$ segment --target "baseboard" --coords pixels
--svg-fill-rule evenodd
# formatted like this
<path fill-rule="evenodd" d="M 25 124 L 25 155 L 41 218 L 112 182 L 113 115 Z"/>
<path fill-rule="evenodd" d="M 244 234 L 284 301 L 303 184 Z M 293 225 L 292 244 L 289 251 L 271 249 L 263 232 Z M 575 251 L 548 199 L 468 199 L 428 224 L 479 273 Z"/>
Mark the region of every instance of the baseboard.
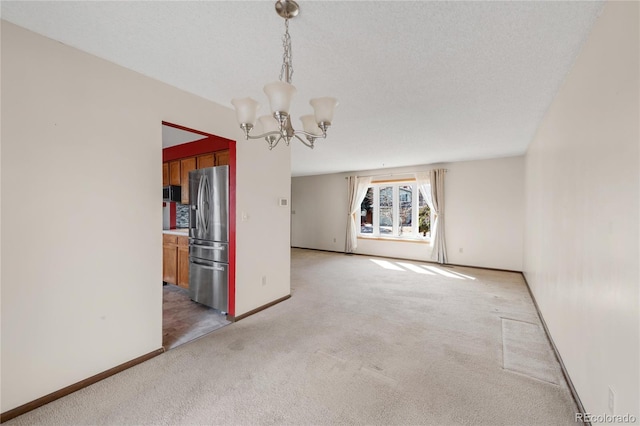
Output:
<path fill-rule="evenodd" d="M 525 276 L 524 273 L 521 273 L 540 320 L 548 340 L 552 348 L 556 358 L 560 365 L 563 375 L 572 395 L 575 403 L 580 413 L 587 413 L 573 384 L 565 365 L 549 331 L 538 304 Z M 587 426 L 591 426 L 591 422 L 584 422 Z"/>
<path fill-rule="evenodd" d="M 228 315 L 227 319 L 232 322 L 236 322 L 240 320 L 248 317 L 254 314 L 273 306 L 277 304 L 290 298 L 292 296 L 289 294 L 257 308 L 240 315 L 236 316 L 232 316 Z"/>
<path fill-rule="evenodd" d="M 164 348 L 160 348 L 156 350 L 119 365 L 103 372 L 95 375 L 76 383 L 49 394 L 30 402 L 0 414 L 0 423 L 3 423 L 58 399 L 68 395 L 74 392 L 98 382 L 104 379 L 164 353 Z"/>
<path fill-rule="evenodd" d="M 343 250 L 331 250 L 321 249 L 302 247 L 294 246 L 290 246 L 290 248 L 297 249 L 308 250 L 325 252 L 332 253 L 342 254 L 346 254 L 350 255 L 355 253 L 347 253 Z"/>
<path fill-rule="evenodd" d="M 423 262 L 433 264 L 438 266 L 447 267 L 460 267 L 471 268 L 495 271 L 506 272 L 518 273 L 522 274 L 522 271 L 478 266 L 446 263 L 447 264 L 441 264 L 435 261 L 431 260 L 404 258 L 370 254 L 358 253 L 347 253 L 343 251 L 336 251 L 321 249 L 310 248 L 291 246 L 291 248 L 324 252 L 331 253 L 336 253 L 349 255 L 364 256 L 369 256 L 379 258 L 389 259 L 404 260 L 416 262 Z"/>
<path fill-rule="evenodd" d="M 522 271 L 516 270 L 505 269 L 497 268 L 485 267 L 479 266 L 467 265 L 455 264 L 448 263 L 439 266 L 450 267 L 459 267 L 472 268 L 486 270 L 502 272 L 506 272 L 522 274 Z M 434 262 L 429 262 L 432 263 L 436 263 Z"/>

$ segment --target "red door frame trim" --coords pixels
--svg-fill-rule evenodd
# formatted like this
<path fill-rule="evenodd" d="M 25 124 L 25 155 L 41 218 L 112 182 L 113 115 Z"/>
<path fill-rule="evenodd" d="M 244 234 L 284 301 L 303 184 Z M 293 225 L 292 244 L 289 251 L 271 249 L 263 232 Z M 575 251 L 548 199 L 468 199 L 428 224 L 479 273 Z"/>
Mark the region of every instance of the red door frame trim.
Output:
<path fill-rule="evenodd" d="M 176 203 L 174 202 L 169 202 L 170 215 L 170 224 L 169 228 L 171 229 L 175 229 L 177 220 L 176 221 L 177 212 Z"/>
<path fill-rule="evenodd" d="M 229 277 L 228 300 L 228 313 L 231 317 L 235 316 L 235 295 L 236 263 L 236 153 L 236 141 L 171 123 L 162 121 L 162 124 L 179 129 L 203 135 L 203 139 L 163 149 L 163 162 L 171 161 L 221 150 L 229 149 Z"/>

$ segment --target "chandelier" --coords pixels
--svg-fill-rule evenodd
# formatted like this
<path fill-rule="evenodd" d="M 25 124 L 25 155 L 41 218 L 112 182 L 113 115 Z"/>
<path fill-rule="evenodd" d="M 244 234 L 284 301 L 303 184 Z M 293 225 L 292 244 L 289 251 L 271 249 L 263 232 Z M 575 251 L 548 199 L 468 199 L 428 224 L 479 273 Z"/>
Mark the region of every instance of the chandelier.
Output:
<path fill-rule="evenodd" d="M 288 145 L 294 137 L 313 150 L 315 139 L 326 139 L 326 133 L 331 124 L 335 107 L 338 105 L 337 99 L 330 97 L 315 98 L 310 100 L 310 104 L 313 108 L 314 114 L 304 115 L 300 117 L 303 127 L 302 131 L 293 129 L 289 111 L 292 98 L 297 90 L 291 83 L 293 72 L 291 42 L 289 31 L 289 20 L 299 14 L 299 6 L 294 0 L 278 0 L 275 5 L 276 12 L 285 20 L 285 32 L 282 39 L 284 51 L 282 65 L 279 80 L 264 86 L 264 91 L 268 98 L 272 115 L 265 115 L 258 118 L 264 133 L 256 136 L 250 134 L 256 121 L 256 116 L 259 106 L 258 102 L 251 98 L 233 99 L 231 102 L 235 108 L 238 121 L 245 135 L 245 139 L 265 139 L 271 151 L 282 139 Z"/>

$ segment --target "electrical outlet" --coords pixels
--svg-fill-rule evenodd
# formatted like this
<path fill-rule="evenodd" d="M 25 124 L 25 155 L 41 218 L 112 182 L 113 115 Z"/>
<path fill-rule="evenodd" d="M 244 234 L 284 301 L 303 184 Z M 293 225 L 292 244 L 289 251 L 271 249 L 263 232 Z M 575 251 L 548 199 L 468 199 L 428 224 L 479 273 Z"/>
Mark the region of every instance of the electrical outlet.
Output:
<path fill-rule="evenodd" d="M 267 282 L 267 278 L 266 276 L 262 276 L 261 280 L 262 284 L 262 286 L 266 286 Z"/>
<path fill-rule="evenodd" d="M 608 388 L 608 404 L 609 414 L 613 415 L 614 414 L 615 406 L 615 394 L 610 385 Z"/>
<path fill-rule="evenodd" d="M 337 240 L 334 236 L 333 241 L 335 244 L 337 241 Z"/>
<path fill-rule="evenodd" d="M 463 253 L 463 248 L 459 248 L 459 253 Z"/>

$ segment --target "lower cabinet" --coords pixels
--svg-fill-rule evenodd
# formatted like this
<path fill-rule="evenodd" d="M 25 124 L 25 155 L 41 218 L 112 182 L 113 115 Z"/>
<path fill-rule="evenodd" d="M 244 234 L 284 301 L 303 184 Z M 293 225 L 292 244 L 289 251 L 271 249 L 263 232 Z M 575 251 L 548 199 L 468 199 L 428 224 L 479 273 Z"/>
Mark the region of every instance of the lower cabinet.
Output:
<path fill-rule="evenodd" d="M 163 234 L 163 281 L 168 283 L 175 284 L 177 283 L 177 235 Z"/>
<path fill-rule="evenodd" d="M 163 281 L 187 289 L 189 288 L 189 252 L 188 237 L 169 234 L 163 234 Z"/>
<path fill-rule="evenodd" d="M 177 258 L 177 285 L 188 290 L 189 286 L 189 248 L 188 237 L 178 237 Z"/>

